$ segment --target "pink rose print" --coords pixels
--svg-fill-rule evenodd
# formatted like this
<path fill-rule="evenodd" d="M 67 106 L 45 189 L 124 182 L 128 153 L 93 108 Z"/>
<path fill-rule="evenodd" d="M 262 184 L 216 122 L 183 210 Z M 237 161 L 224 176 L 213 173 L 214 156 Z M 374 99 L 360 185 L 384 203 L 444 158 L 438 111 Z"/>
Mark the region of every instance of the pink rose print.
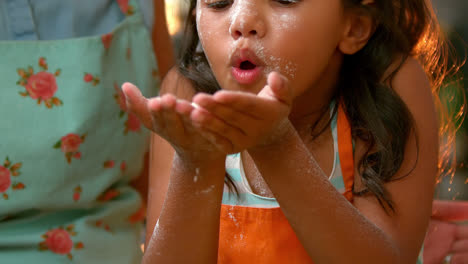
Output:
<path fill-rule="evenodd" d="M 94 79 L 93 75 L 92 75 L 88 73 L 86 73 L 84 77 L 84 81 L 86 82 L 90 82 Z"/>
<path fill-rule="evenodd" d="M 100 82 L 100 78 L 97 76 L 93 76 L 92 74 L 88 73 L 85 72 L 84 75 L 83 80 L 88 83 L 90 83 L 94 86 L 97 86 Z"/>
<path fill-rule="evenodd" d="M 78 186 L 74 188 L 73 199 L 75 202 L 79 201 L 81 197 L 82 188 L 79 184 Z"/>
<path fill-rule="evenodd" d="M 25 185 L 24 184 L 20 182 L 21 183 L 16 183 L 12 185 L 12 189 L 15 190 L 21 190 L 25 188 Z"/>
<path fill-rule="evenodd" d="M 104 223 L 103 220 L 99 220 L 95 222 L 96 227 L 102 228 L 100 227 L 105 228 L 103 229 L 109 232 L 111 232 L 110 226 L 109 225 Z"/>
<path fill-rule="evenodd" d="M 61 150 L 65 155 L 66 160 L 70 164 L 72 160 L 72 158 L 79 159 L 81 158 L 81 152 L 79 152 L 79 148 L 82 143 L 84 143 L 86 137 L 86 133 L 80 136 L 80 135 L 72 133 L 70 133 L 60 139 L 54 146 L 54 148 L 58 149 L 59 147 Z"/>
<path fill-rule="evenodd" d="M 131 58 L 132 51 L 130 47 L 127 47 L 126 54 L 126 59 L 128 60 L 132 59 Z"/>
<path fill-rule="evenodd" d="M 54 96 L 58 89 L 56 79 L 61 73 L 60 69 L 56 70 L 54 74 L 47 72 L 48 68 L 48 65 L 44 57 L 40 57 L 38 64 L 42 71 L 35 73 L 33 68 L 34 67 L 30 66 L 26 69 L 18 68 L 17 72 L 21 79 L 16 83 L 21 86 L 22 86 L 27 90 L 24 92 L 20 92 L 20 95 L 24 97 L 30 97 L 36 100 L 38 104 L 44 103 L 47 108 L 51 108 L 54 106 L 58 106 L 63 105 L 63 102 L 58 98 Z"/>
<path fill-rule="evenodd" d="M 79 147 L 82 142 L 82 140 L 80 136 L 76 134 L 69 134 L 61 138 L 61 143 L 62 141 L 61 148 L 62 152 L 66 153 L 71 152 L 77 152 L 77 151 Z"/>
<path fill-rule="evenodd" d="M 44 69 L 45 70 L 49 69 L 48 68 L 48 64 L 47 66 L 46 59 L 44 57 L 40 57 L 42 58 L 39 58 L 39 63 L 38 63 L 40 67 Z"/>
<path fill-rule="evenodd" d="M 77 249 L 83 249 L 84 248 L 84 244 L 81 242 L 77 242 L 76 244 L 75 242 L 74 248 Z"/>
<path fill-rule="evenodd" d="M 117 2 L 123 14 L 124 14 L 128 16 L 134 14 L 134 7 L 130 5 L 129 4 L 129 0 L 117 0 Z"/>
<path fill-rule="evenodd" d="M 140 131 L 141 124 L 140 121 L 136 115 L 130 112 L 129 114 L 128 112 L 128 119 L 125 123 L 125 129 L 124 134 L 128 133 L 128 131 L 136 132 Z"/>
<path fill-rule="evenodd" d="M 80 198 L 80 195 L 82 195 L 78 192 L 77 192 L 73 194 L 73 199 L 76 203 Z"/>
<path fill-rule="evenodd" d="M 53 97 L 53 96 L 57 90 L 57 86 L 56 82 L 55 75 L 47 72 L 40 72 L 36 74 L 29 77 L 26 84 L 26 89 L 32 99 L 36 99 L 47 100 Z"/>
<path fill-rule="evenodd" d="M 84 244 L 81 242 L 77 242 L 74 244 L 71 237 L 76 235 L 73 225 L 68 225 L 65 230 L 61 227 L 55 229 L 49 230 L 46 234 L 42 235 L 43 241 L 39 243 L 39 250 L 44 251 L 49 250 L 56 254 L 63 255 L 67 255 L 68 258 L 71 259 L 73 258 L 71 253 L 72 249 L 79 250 L 84 248 Z"/>
<path fill-rule="evenodd" d="M 11 180 L 10 171 L 6 168 L 2 166 L 0 166 L 0 192 L 4 192 L 10 188 L 11 184 Z"/>
<path fill-rule="evenodd" d="M 12 163 L 7 156 L 4 162 L 2 167 L 0 164 L 0 192 L 5 200 L 8 200 L 9 196 L 6 192 L 10 189 L 13 191 L 22 190 L 26 187 L 24 183 L 15 181 L 12 181 L 12 178 L 16 178 L 21 174 L 19 170 L 22 166 L 22 163 L 18 163 L 12 164 Z"/>
<path fill-rule="evenodd" d="M 125 161 L 122 161 L 120 166 L 120 170 L 123 172 L 125 172 L 127 168 L 127 165 Z"/>
<path fill-rule="evenodd" d="M 113 34 L 111 33 L 106 34 L 101 36 L 101 40 L 103 44 L 103 45 L 106 50 L 109 49 L 110 46 L 113 38 Z"/>
<path fill-rule="evenodd" d="M 107 169 L 112 168 L 115 166 L 115 161 L 113 160 L 107 160 L 109 161 L 105 161 L 103 164 L 103 167 Z"/>
<path fill-rule="evenodd" d="M 45 242 L 48 248 L 53 252 L 59 254 L 69 254 L 72 249 L 73 245 L 73 241 L 72 241 L 68 232 L 62 229 L 55 229 L 50 231 L 46 234 L 47 238 L 46 238 Z"/>
<path fill-rule="evenodd" d="M 120 195 L 120 191 L 115 189 L 109 189 L 104 193 L 99 196 L 97 200 L 101 202 L 105 202 L 111 200 Z"/>
<path fill-rule="evenodd" d="M 137 223 L 143 221 L 146 215 L 146 207 L 143 203 L 140 208 L 133 214 L 128 218 L 128 221 L 131 223 Z"/>

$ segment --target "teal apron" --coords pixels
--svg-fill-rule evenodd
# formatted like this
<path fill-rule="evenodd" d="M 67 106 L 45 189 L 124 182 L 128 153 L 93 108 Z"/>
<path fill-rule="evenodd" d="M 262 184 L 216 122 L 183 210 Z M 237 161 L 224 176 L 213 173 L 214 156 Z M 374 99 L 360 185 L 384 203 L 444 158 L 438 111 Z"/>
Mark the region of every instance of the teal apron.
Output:
<path fill-rule="evenodd" d="M 137 118 L 126 111 L 123 95 L 120 90 L 121 83 L 128 81 L 136 84 L 147 97 L 156 95 L 158 84 L 156 65 L 149 35 L 134 1 L 118 1 L 126 17 L 113 31 L 105 35 L 52 41 L 12 41 L 0 42 L 0 212 L 0 263 L 87 263 L 140 263 L 142 254 L 140 247 L 143 211 L 140 194 L 127 184 L 139 175 L 143 166 L 143 156 L 149 145 L 149 135 Z"/>

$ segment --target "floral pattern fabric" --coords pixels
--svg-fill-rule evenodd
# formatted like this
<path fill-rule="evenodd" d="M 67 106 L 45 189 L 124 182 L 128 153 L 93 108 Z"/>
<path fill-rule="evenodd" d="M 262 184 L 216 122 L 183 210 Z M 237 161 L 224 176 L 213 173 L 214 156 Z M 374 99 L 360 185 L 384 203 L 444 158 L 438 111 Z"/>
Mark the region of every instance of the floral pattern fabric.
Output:
<path fill-rule="evenodd" d="M 26 68 L 18 68 L 17 72 L 21 79 L 17 81 L 17 84 L 24 87 L 26 91 L 18 93 L 24 97 L 30 97 L 36 100 L 39 105 L 43 102 L 47 108 L 51 108 L 54 106 L 59 106 L 64 103 L 58 98 L 54 96 L 58 89 L 56 79 L 60 74 L 62 70 L 58 69 L 53 73 L 48 72 L 48 65 L 44 57 L 40 57 L 38 61 L 38 66 L 42 69 L 35 73 L 33 67 L 29 66 Z"/>
<path fill-rule="evenodd" d="M 157 71 L 148 30 L 144 26 L 134 1 L 124 1 L 116 0 L 126 17 L 113 31 L 101 36 L 42 42 L 0 42 L 0 77 L 2 81 L 0 104 L 0 113 L 3 121 L 0 126 L 0 248 L 12 248 L 0 251 L 1 263 L 139 263 L 141 255 L 140 244 L 141 224 L 145 214 L 145 208 L 138 193 L 127 183 L 139 176 L 143 167 L 143 159 L 149 145 L 149 133 L 144 131 L 137 117 L 128 113 L 120 86 L 126 80 L 138 85 L 146 96 L 156 96 L 159 80 L 153 73 Z"/>

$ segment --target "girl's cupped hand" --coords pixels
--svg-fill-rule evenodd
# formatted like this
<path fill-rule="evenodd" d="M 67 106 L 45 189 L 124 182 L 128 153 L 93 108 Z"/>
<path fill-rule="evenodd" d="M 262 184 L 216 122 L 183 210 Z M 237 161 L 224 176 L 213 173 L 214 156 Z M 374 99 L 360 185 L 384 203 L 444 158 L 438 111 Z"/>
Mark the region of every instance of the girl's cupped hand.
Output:
<path fill-rule="evenodd" d="M 137 87 L 130 83 L 123 83 L 122 88 L 126 98 L 127 109 L 135 113 L 143 124 L 148 128 L 169 142 L 175 150 L 179 157 L 195 162 L 202 161 L 208 162 L 214 159 L 220 159 L 224 158 L 225 154 L 218 150 L 221 148 L 218 145 L 228 144 L 227 140 L 211 131 L 206 130 L 202 128 L 195 127 L 190 119 L 190 115 L 195 108 L 191 103 L 185 100 L 177 99 L 173 94 L 166 94 L 160 97 L 149 98 L 145 98 Z"/>
<path fill-rule="evenodd" d="M 257 94 L 242 92 L 221 90 L 213 95 L 203 94 L 198 94 L 192 99 L 196 107 L 192 111 L 190 117 L 196 127 L 214 134 L 224 137 L 223 145 L 213 142 L 213 138 L 208 139 L 219 147 L 222 152 L 229 154 L 239 152 L 246 149 L 266 147 L 277 142 L 288 132 L 290 128 L 288 116 L 290 112 L 293 99 L 293 91 L 289 86 L 285 77 L 276 72 L 271 72 L 267 79 L 267 83 L 263 89 Z"/>

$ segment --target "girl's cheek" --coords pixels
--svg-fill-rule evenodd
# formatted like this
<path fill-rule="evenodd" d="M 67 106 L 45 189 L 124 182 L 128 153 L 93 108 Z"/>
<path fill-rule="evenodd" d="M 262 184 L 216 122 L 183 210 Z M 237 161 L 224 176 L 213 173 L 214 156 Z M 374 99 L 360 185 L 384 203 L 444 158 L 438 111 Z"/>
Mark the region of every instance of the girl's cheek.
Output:
<path fill-rule="evenodd" d="M 293 33 L 297 31 L 299 19 L 296 14 L 289 13 L 284 13 L 280 14 L 273 14 L 272 19 L 271 28 L 272 32 L 275 36 L 279 36 L 279 39 L 275 39 L 275 43 L 278 43 L 277 46 L 273 47 L 274 51 L 267 51 L 263 48 L 257 49 L 259 57 L 263 59 L 268 65 L 265 70 L 267 75 L 270 71 L 275 71 L 279 72 L 289 79 L 294 79 L 298 70 L 299 65 L 296 61 L 285 54 L 280 54 L 283 48 L 278 46 L 289 46 L 288 41 L 295 38 Z"/>
<path fill-rule="evenodd" d="M 272 21 L 277 21 L 271 26 L 273 27 L 275 31 L 293 31 L 296 29 L 299 22 L 297 15 L 289 13 L 285 13 L 281 14 L 277 14 L 273 15 L 274 20 Z"/>

